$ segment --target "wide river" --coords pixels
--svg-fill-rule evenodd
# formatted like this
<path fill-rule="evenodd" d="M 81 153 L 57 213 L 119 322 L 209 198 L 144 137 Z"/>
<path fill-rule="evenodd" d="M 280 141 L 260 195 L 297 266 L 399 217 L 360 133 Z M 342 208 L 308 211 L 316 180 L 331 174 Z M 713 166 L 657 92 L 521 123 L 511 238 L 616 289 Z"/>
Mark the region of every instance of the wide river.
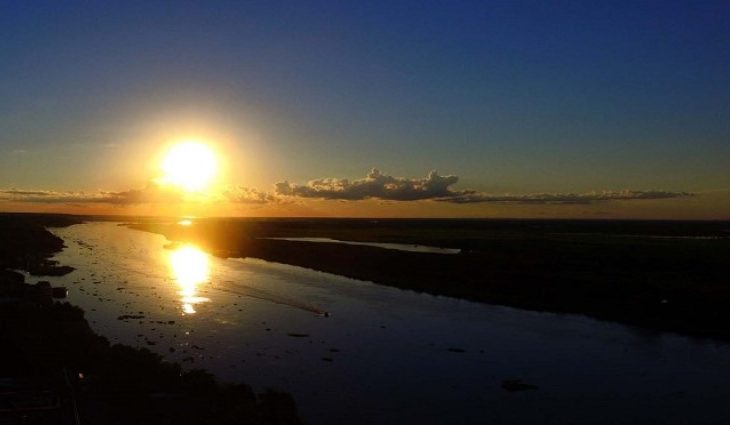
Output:
<path fill-rule="evenodd" d="M 145 347 L 187 367 L 205 368 L 225 381 L 244 381 L 258 390 L 271 387 L 292 393 L 302 416 L 309 424 L 515 424 L 724 423 L 730 416 L 730 346 L 719 343 L 642 330 L 572 315 L 538 313 L 416 293 L 300 268 L 253 259 L 218 259 L 190 245 L 170 246 L 163 236 L 134 230 L 112 223 L 91 223 L 53 230 L 69 246 L 55 258 L 63 264 L 75 267 L 77 271 L 60 278 L 34 278 L 69 287 L 69 301 L 83 308 L 93 328 L 113 342 Z M 538 386 L 535 390 L 511 392 L 501 388 L 506 379 Z"/>

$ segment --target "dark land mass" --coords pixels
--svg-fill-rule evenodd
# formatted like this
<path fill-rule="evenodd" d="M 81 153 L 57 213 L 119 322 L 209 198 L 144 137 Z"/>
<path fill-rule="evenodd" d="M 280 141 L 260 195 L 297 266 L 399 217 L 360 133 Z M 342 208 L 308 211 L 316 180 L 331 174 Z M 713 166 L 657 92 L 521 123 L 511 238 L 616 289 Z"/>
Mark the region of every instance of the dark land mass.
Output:
<path fill-rule="evenodd" d="M 25 284 L 24 276 L 12 269 L 34 270 L 42 274 L 68 274 L 69 269 L 49 261 L 49 257 L 63 248 L 63 241 L 48 232 L 45 227 L 64 226 L 78 223 L 80 219 L 68 216 L 0 214 L 0 342 L 0 424 L 66 424 L 83 423 L 114 424 L 300 424 L 294 402 L 289 395 L 270 390 L 257 396 L 247 385 L 221 385 L 210 374 L 201 370 L 183 371 L 179 365 L 167 362 L 149 350 L 111 344 L 91 330 L 82 310 L 66 303 L 53 302 L 51 286 L 47 283 Z"/>
<path fill-rule="evenodd" d="M 172 241 L 194 243 L 221 257 L 249 257 L 298 266 L 411 290 L 533 310 L 581 314 L 657 330 L 673 331 L 689 335 L 730 339 L 730 222 L 554 220 L 377 220 L 343 219 L 206 219 L 188 227 L 149 220 L 130 226 L 136 229 L 160 233 Z M 462 249 L 457 255 L 405 252 L 366 246 L 263 239 L 272 237 L 322 237 L 350 241 L 418 244 Z"/>

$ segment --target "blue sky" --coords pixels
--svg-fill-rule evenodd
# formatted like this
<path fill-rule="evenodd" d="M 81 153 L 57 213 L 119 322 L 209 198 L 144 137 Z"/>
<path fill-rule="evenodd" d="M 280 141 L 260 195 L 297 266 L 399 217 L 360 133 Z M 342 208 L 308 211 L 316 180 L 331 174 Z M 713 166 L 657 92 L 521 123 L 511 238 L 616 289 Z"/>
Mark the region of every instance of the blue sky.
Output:
<path fill-rule="evenodd" d="M 120 190 L 144 183 L 140 164 L 168 134 L 200 131 L 227 140 L 234 183 L 264 189 L 281 180 L 301 182 L 320 177 L 359 178 L 374 166 L 396 176 L 421 177 L 432 169 L 460 176 L 458 187 L 494 192 L 555 192 L 622 189 L 692 191 L 724 190 L 730 188 L 730 78 L 730 2 L 536 2 L 522 1 L 492 2 L 182 2 L 68 2 L 4 1 L 0 9 L 0 187 L 27 187 L 60 190 Z"/>

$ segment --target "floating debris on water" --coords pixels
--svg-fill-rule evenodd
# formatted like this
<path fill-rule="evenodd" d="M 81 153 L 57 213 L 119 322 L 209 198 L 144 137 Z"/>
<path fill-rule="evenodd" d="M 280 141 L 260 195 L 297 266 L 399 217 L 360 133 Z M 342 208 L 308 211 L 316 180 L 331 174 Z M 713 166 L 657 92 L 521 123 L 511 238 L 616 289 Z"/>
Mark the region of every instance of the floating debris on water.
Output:
<path fill-rule="evenodd" d="M 117 317 L 117 320 L 121 320 L 138 319 L 142 319 L 146 316 L 142 315 L 122 315 Z"/>

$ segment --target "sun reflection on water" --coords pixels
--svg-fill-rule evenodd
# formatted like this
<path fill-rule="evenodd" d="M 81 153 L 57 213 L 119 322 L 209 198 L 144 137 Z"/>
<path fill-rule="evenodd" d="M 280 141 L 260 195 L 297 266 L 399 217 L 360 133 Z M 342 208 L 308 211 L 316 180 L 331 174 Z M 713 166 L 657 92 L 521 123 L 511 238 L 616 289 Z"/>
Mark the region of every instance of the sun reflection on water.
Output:
<path fill-rule="evenodd" d="M 191 245 L 184 245 L 173 250 L 169 255 L 169 259 L 172 276 L 178 285 L 182 304 L 182 309 L 185 314 L 192 314 L 196 313 L 194 306 L 200 303 L 209 301 L 208 298 L 197 296 L 198 286 L 209 281 L 210 269 L 208 255 L 198 248 Z"/>

